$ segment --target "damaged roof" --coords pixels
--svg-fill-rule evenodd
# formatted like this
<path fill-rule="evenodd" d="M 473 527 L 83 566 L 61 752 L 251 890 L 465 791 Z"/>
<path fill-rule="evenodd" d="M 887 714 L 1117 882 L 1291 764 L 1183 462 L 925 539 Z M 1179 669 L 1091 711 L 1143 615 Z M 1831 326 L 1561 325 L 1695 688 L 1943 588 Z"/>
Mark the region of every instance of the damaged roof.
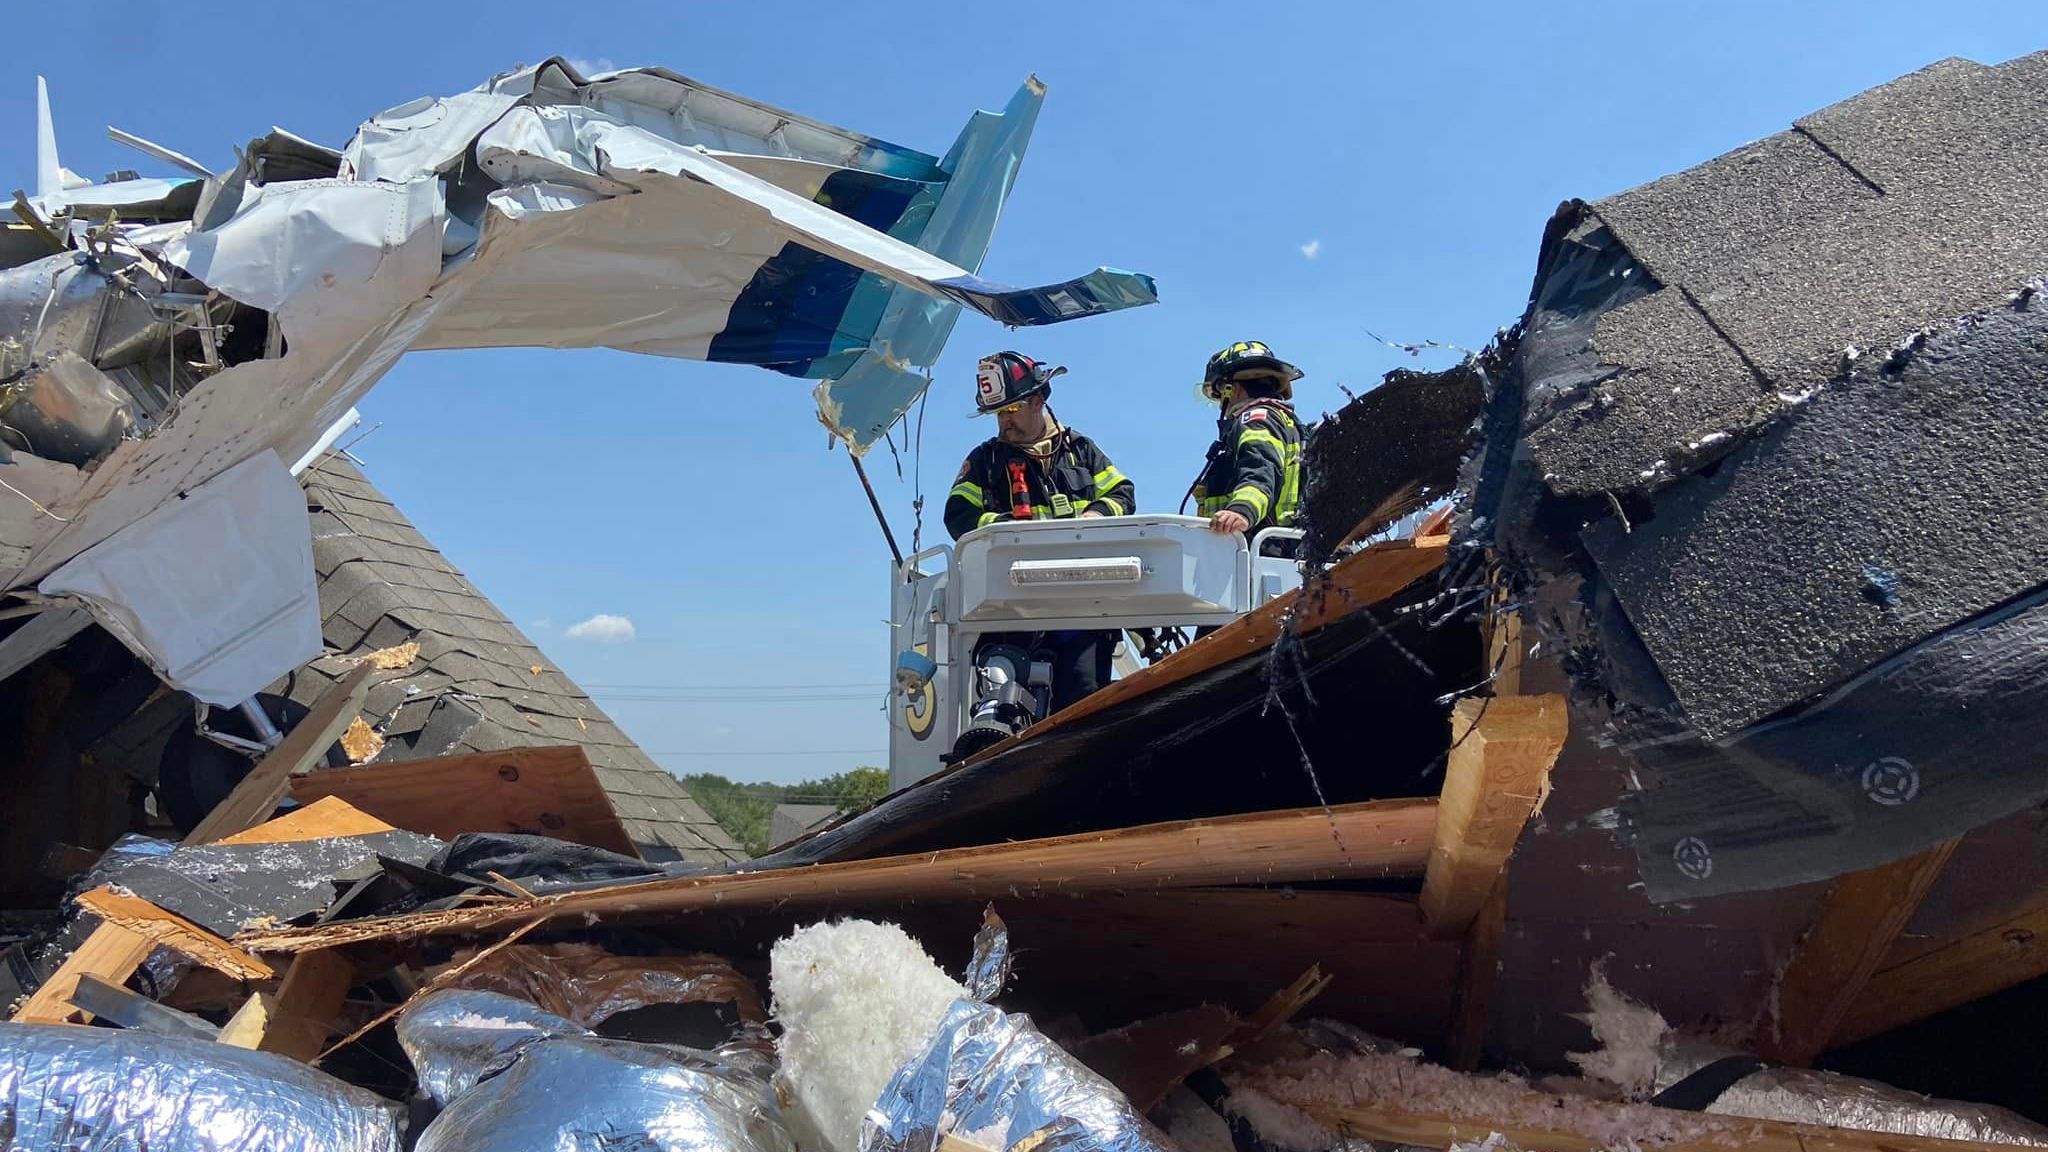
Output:
<path fill-rule="evenodd" d="M 1606 226 L 1637 267 L 1616 275 L 1648 275 L 1652 291 L 1601 316 L 1592 337 L 1607 375 L 1558 411 L 1532 412 L 1531 447 L 1556 492 L 1585 494 L 1651 488 L 1674 477 L 1708 437 L 1748 436 L 1865 362 L 1877 362 L 1928 326 L 2005 302 L 2048 268 L 2048 192 L 2038 175 L 2048 164 L 2048 51 L 1991 67 L 1948 59 L 1803 118 L 1789 129 L 1688 170 L 1591 204 L 1568 204 L 1564 214 Z"/>
<path fill-rule="evenodd" d="M 369 653 L 416 641 L 419 655 L 398 677 L 374 684 L 364 702 L 362 718 L 385 738 L 375 763 L 522 747 L 573 744 L 582 746 L 630 836 L 647 859 L 716 863 L 745 856 L 739 846 L 689 794 L 681 781 L 654 762 L 595 703 L 425 538 L 363 473 L 343 457 L 331 455 L 304 472 L 327 654 L 296 671 L 279 690 L 309 706 Z"/>
<path fill-rule="evenodd" d="M 1792 129 L 1604 201 L 1567 203 L 1549 224 L 1526 317 L 1488 356 L 1500 386 L 1491 392 L 1466 532 L 1499 548 L 1520 571 L 1596 716 L 1630 758 L 1633 788 L 1618 806 L 1655 900 L 1798 885 L 1888 863 L 2048 799 L 2030 750 L 2048 686 L 2048 487 L 2038 461 L 2048 444 L 2048 188 L 2048 52 L 1989 66 L 1949 59 L 1800 119 Z"/>
<path fill-rule="evenodd" d="M 1803 118 L 1791 130 L 1583 209 L 1608 230 L 1655 288 L 1598 316 L 1592 340 L 1609 375 L 1561 410 L 1529 412 L 1531 450 L 1555 493 L 1653 492 L 1733 451 L 1730 468 L 1683 485 L 1640 532 L 1603 520 L 1587 540 L 1696 725 L 1722 736 L 2039 581 L 2043 567 L 2038 458 L 2045 413 L 2027 402 L 2032 372 L 2001 352 L 2001 367 L 1939 385 L 1940 362 L 1987 355 L 1953 346 L 1992 314 L 2026 306 L 2048 262 L 2048 52 L 1991 67 L 1951 58 Z M 1786 635 L 1760 677 L 1755 659 L 1730 660 L 1729 644 L 1746 644 L 1761 632 Z M 1745 588 L 1737 624 L 1706 636 L 1705 621 L 1729 624 L 1729 604 L 1704 612 L 1697 595 Z M 1934 338 L 1935 366 L 1908 364 Z M 2008 529 L 1958 536 L 1941 525 Z"/>

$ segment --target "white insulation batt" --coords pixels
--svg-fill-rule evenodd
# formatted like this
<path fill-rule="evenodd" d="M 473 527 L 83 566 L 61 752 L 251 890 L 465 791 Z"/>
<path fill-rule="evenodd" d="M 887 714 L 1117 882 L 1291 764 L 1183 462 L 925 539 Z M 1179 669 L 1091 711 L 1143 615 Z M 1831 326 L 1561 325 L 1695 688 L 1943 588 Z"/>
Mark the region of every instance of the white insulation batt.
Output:
<path fill-rule="evenodd" d="M 929 1042 L 950 1006 L 967 991 L 943 972 L 919 943 L 895 925 L 856 920 L 807 926 L 775 944 L 770 954 L 773 1012 L 784 1032 L 777 1044 L 781 1067 L 776 1086 L 785 1110 L 784 1121 L 805 1152 L 857 1152 L 863 1118 L 899 1068 Z"/>
<path fill-rule="evenodd" d="M 1589 1009 L 1576 1017 L 1587 1025 L 1600 1047 L 1591 1053 L 1571 1053 L 1567 1056 L 1587 1077 L 1614 1085 L 1626 1100 L 1647 1100 L 1656 1090 L 1661 1048 L 1672 1029 L 1659 1013 L 1616 990 L 1607 979 L 1604 962 L 1592 966 L 1584 991 Z"/>

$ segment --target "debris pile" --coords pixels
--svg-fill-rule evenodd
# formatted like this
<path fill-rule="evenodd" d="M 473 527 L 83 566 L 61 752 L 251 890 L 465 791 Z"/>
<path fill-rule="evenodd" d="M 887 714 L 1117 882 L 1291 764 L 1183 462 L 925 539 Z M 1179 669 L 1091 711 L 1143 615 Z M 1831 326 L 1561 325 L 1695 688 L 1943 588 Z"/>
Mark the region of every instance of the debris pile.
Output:
<path fill-rule="evenodd" d="M 0 1030 L 0 1123 L 20 1149 L 148 1147 L 213 1152 L 283 1146 L 476 1152 L 557 1146 L 756 1152 L 1172 1152 L 1210 1145 L 1316 1152 L 1354 1137 L 1438 1147 L 1495 1136 L 1537 1147 L 1691 1146 L 1754 1133 L 1831 1133 L 1840 1147 L 1858 1148 L 1856 1129 L 2048 1146 L 2048 1131 L 2014 1116 L 1758 1063 L 1689 1111 L 1665 1105 L 1720 1062 L 1666 1046 L 1674 1031 L 1594 974 L 1588 989 L 1595 1036 L 1611 1046 L 1581 1063 L 1614 1083 L 1468 1076 L 1337 1019 L 1299 1019 L 1335 982 L 1315 964 L 1289 984 L 1212 1000 L 1165 985 L 1167 1008 L 1105 991 L 1104 973 L 1138 958 L 1130 943 L 1053 927 L 1130 906 L 1133 883 L 1203 916 L 1215 883 L 1252 878 L 1243 863 L 1216 868 L 1252 846 L 1243 825 L 1304 822 L 1315 834 L 1290 850 L 1302 860 L 1359 859 L 1396 824 L 1341 815 L 1350 848 L 1329 839 L 1336 809 L 1133 829 L 937 854 L 786 868 L 658 866 L 573 841 L 450 826 L 444 805 L 412 795 L 467 776 L 424 761 L 382 770 L 387 793 L 358 795 L 388 821 L 331 794 L 205 844 L 128 840 L 94 871 L 76 906 L 89 935 Z M 1004 853 L 1020 853 L 1043 883 L 1066 876 L 1061 895 L 1011 896 Z M 1329 873 L 1279 853 L 1252 871 L 1302 880 Z M 434 837 L 400 827 L 409 804 L 433 817 Z M 1329 950 L 1273 940 L 1284 963 Z M 993 886 L 1021 924 L 1015 929 L 984 900 Z M 1215 963 L 1189 950 L 1169 968 Z M 1180 950 L 1171 934 L 1144 944 Z M 1052 976 L 1075 964 L 1093 976 Z"/>
<path fill-rule="evenodd" d="M 76 882 L 46 964 L 9 963 L 29 990 L 0 1029 L 0 1128 L 13 1148 L 488 1150 L 619 1147 L 734 1152 L 1321 1152 L 1327 1149 L 1807 1149 L 1920 1152 L 2048 1144 L 2039 1120 L 1928 1089 L 1981 1052 L 2038 1070 L 2033 1032 L 1997 1018 L 1944 1047 L 1904 1033 L 1959 1005 L 2043 987 L 2048 958 L 2048 822 L 2035 752 L 2048 659 L 2037 444 L 2048 413 L 2035 277 L 2048 256 L 2039 197 L 2048 53 L 1989 68 L 1952 61 L 1853 99 L 1730 157 L 1598 204 L 1569 203 L 1547 233 L 1528 315 L 1486 353 L 1443 375 L 1405 374 L 1344 410 L 1309 457 L 1313 546 L 1301 586 L 1010 738 L 752 861 L 655 859 L 578 746 L 433 757 L 420 737 L 353 724 L 370 682 L 398 704 L 407 677 L 459 679 L 438 637 L 373 620 L 329 661 L 301 718 L 177 839 L 107 836 L 56 861 Z M 600 112 L 664 93 L 747 125 L 755 106 L 649 71 L 586 79 L 556 61 L 436 105 L 431 121 L 394 113 L 324 165 L 468 182 L 474 153 L 494 184 L 438 242 L 502 250 L 567 213 L 694 194 L 796 210 L 733 162 L 598 123 Z M 601 190 L 533 196 L 577 158 L 528 131 L 552 115 L 602 130 Z M 524 305 L 479 282 L 438 307 L 444 343 Z M 1897 1088 L 1816 1066 L 1869 1039 L 1909 1058 Z M 1813 270 L 1874 287 L 1830 313 Z M 209 383 L 307 351 L 296 341 L 209 375 Z M 97 465 L 108 478 L 144 454 L 123 442 Z M 246 179 L 242 228 L 274 194 Z M 137 237 L 136 266 L 184 282 Z M 1448 499 L 1405 537 L 1388 526 Z M 61 357 L 32 386 L 77 379 Z M 296 153 L 274 139 L 250 163 Z"/>

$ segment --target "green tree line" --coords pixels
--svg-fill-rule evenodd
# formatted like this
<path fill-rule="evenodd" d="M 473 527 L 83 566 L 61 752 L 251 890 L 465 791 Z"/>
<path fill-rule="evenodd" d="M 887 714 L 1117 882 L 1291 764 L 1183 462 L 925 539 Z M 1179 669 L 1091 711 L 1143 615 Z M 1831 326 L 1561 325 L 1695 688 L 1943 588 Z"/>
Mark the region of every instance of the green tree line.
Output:
<path fill-rule="evenodd" d="M 888 792 L 887 772 L 881 768 L 865 766 L 826 777 L 792 784 L 757 782 L 736 782 L 715 773 L 692 774 L 682 777 L 694 797 L 750 855 L 759 856 L 775 846 L 769 843 L 771 813 L 776 805 L 784 803 L 831 804 L 844 812 L 869 806 Z"/>

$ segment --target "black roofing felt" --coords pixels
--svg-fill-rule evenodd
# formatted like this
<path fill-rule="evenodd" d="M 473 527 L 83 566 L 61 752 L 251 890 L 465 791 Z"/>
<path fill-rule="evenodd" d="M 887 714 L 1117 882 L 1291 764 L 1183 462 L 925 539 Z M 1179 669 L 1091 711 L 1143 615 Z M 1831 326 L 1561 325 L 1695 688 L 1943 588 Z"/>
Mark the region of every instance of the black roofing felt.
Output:
<path fill-rule="evenodd" d="M 1793 885 L 1871 868 L 1912 855 L 2012 814 L 2039 808 L 2048 798 L 2048 774 L 2041 771 L 2039 751 L 2048 734 L 2048 590 L 1963 623 L 1874 666 L 1789 717 L 1752 726 L 1725 743 L 1709 743 L 1632 715 L 1609 731 L 1631 754 L 1638 788 L 1617 805 L 1633 838 L 1648 896 L 1654 903 Z"/>
<path fill-rule="evenodd" d="M 324 911 L 336 897 L 336 878 L 373 867 L 379 855 L 423 866 L 443 848 L 440 840 L 404 831 L 389 831 L 366 835 L 278 843 L 185 845 L 162 857 L 146 858 L 120 868 L 110 877 L 117 885 L 224 938 L 264 920 L 287 922 Z"/>
<path fill-rule="evenodd" d="M 1364 539 L 1393 521 L 1449 493 L 1457 483 L 1460 466 L 1476 435 L 1474 424 L 1484 399 L 1484 382 L 1475 365 L 1462 364 L 1441 372 L 1397 371 L 1317 425 L 1304 458 L 1306 501 L 1317 522 L 1321 539 L 1333 545 L 1347 538 Z"/>
<path fill-rule="evenodd" d="M 362 715 L 387 741 L 376 762 L 561 744 L 583 746 L 627 831 L 648 859 L 718 863 L 745 855 L 736 843 L 690 796 L 684 785 L 640 750 L 591 699 L 448 562 L 359 470 L 339 456 L 330 456 L 302 475 L 312 520 L 324 633 L 331 655 L 309 663 L 282 686 L 296 700 L 309 705 L 364 654 L 410 641 L 420 643 L 420 655 L 410 667 L 372 686 Z"/>

